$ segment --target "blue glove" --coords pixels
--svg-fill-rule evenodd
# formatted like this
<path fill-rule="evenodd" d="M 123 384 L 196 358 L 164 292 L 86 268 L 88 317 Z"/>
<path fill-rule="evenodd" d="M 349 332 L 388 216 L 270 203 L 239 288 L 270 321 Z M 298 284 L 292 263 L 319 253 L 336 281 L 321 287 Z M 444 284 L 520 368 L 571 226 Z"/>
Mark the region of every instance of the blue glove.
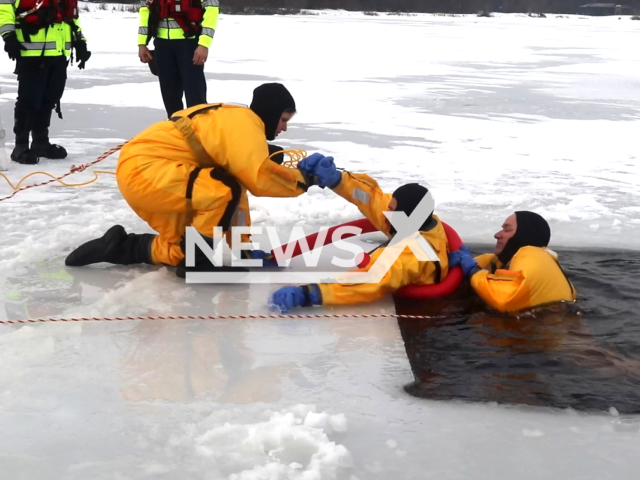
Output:
<path fill-rule="evenodd" d="M 458 251 L 452 252 L 449 254 L 451 259 L 452 258 L 458 262 L 456 265 L 460 264 L 459 263 L 459 258 L 461 254 L 461 253 L 458 252 L 462 252 L 468 255 L 472 255 L 470 250 L 466 245 L 462 244 L 459 249 Z"/>
<path fill-rule="evenodd" d="M 315 167 L 314 173 L 317 177 L 317 182 L 318 186 L 323 187 L 335 188 L 340 182 L 342 178 L 342 173 L 336 169 L 333 157 L 323 157 Z"/>
<path fill-rule="evenodd" d="M 260 250 L 243 250 L 243 255 L 248 259 L 263 259 L 263 267 L 278 267 L 278 263 L 274 257 L 271 253 Z"/>
<path fill-rule="evenodd" d="M 326 157 L 319 153 L 315 153 L 308 157 L 307 157 L 298 163 L 297 168 L 300 169 L 305 177 L 315 174 L 314 173 L 315 168 L 319 161 Z"/>
<path fill-rule="evenodd" d="M 464 277 L 468 278 L 471 273 L 478 267 L 478 264 L 470 254 L 470 250 L 465 246 L 463 245 L 460 250 L 449 253 L 448 257 L 449 263 L 449 269 L 459 265 L 462 269 Z"/>
<path fill-rule="evenodd" d="M 290 309 L 301 306 L 306 307 L 306 306 L 319 305 L 322 303 L 321 298 L 320 291 L 317 285 L 308 285 L 303 287 L 291 286 L 283 287 L 274 292 L 270 300 L 270 304 L 278 307 L 281 313 L 288 313 Z"/>

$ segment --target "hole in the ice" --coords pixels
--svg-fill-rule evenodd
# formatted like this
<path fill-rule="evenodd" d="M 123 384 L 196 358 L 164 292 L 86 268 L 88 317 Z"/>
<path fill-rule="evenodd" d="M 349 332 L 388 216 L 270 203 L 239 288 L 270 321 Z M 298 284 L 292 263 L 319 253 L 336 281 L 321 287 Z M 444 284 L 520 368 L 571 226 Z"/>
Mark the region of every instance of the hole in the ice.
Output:
<path fill-rule="evenodd" d="M 612 406 L 622 413 L 640 413 L 640 324 L 636 321 L 640 308 L 640 252 L 574 251 L 559 251 L 562 265 L 578 291 L 579 301 L 577 305 L 561 305 L 537 310 L 534 315 L 515 315 L 499 314 L 488 309 L 466 283 L 451 297 L 420 302 L 403 300 L 395 303 L 398 314 L 448 316 L 447 320 L 421 320 L 399 319 L 398 323 L 414 378 L 404 389 L 408 394 L 423 398 L 446 400 L 456 399 L 474 402 L 491 402 L 605 412 Z"/>

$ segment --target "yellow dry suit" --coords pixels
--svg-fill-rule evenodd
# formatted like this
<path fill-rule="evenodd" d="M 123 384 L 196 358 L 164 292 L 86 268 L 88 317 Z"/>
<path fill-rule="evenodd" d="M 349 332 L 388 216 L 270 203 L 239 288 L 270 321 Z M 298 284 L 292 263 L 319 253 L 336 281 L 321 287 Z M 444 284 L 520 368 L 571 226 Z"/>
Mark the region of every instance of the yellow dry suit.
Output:
<path fill-rule="evenodd" d="M 508 265 L 504 266 L 494 254 L 486 254 L 475 257 L 478 266 L 483 269 L 472 275 L 470 282 L 472 287 L 481 298 L 490 306 L 502 312 L 515 311 L 561 301 L 574 301 L 577 296 L 577 292 L 562 270 L 556 253 L 544 247 L 525 246 L 520 248 L 513 256 Z"/>
<path fill-rule="evenodd" d="M 442 224 L 436 215 L 432 215 L 436 225 L 429 230 L 420 232 L 422 236 L 429 244 L 440 260 L 439 262 L 427 261 L 420 261 L 409 247 L 405 247 L 396 260 L 392 263 L 379 283 L 332 283 L 318 284 L 322 297 L 322 304 L 350 304 L 371 302 L 410 284 L 425 285 L 437 283 L 446 277 L 448 270 L 448 241 Z M 333 191 L 357 207 L 364 216 L 379 230 L 391 237 L 388 222 L 382 211 L 387 211 L 392 195 L 383 192 L 376 181 L 367 175 L 342 172 L 342 179 Z M 386 249 L 383 245 L 372 253 L 368 265 L 353 272 L 368 272 Z"/>
<path fill-rule="evenodd" d="M 248 191 L 257 196 L 284 197 L 296 197 L 305 192 L 307 187 L 300 171 L 282 166 L 270 160 L 264 122 L 248 107 L 220 103 L 193 107 L 176 113 L 171 119 L 154 124 L 139 134 L 123 147 L 117 166 L 117 180 L 120 191 L 131 208 L 159 234 L 153 241 L 151 255 L 154 263 L 176 266 L 185 257 L 181 244 L 187 226 L 193 226 L 202 236 L 213 237 L 214 227 L 221 226 L 226 234 L 232 226 L 250 226 Z"/>

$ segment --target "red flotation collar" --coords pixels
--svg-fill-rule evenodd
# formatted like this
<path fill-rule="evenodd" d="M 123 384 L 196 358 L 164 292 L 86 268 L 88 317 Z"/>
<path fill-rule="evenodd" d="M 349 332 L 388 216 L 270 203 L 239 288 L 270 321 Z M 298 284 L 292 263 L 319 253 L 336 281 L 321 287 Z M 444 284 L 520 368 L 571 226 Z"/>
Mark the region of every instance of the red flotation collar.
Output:
<path fill-rule="evenodd" d="M 408 285 L 401 288 L 395 292 L 396 295 L 406 298 L 418 299 L 435 298 L 449 295 L 455 291 L 462 282 L 463 278 L 463 273 L 461 268 L 458 266 L 449 269 L 446 278 L 439 283 L 427 285 Z M 339 228 L 346 227 L 355 227 L 361 229 L 361 234 L 370 233 L 378 231 L 368 219 L 364 218 L 332 227 L 328 230 L 322 246 L 332 243 L 333 232 Z M 448 241 L 449 251 L 455 251 L 460 249 L 462 242 L 456 231 L 445 222 L 441 222 L 444 228 Z M 315 244 L 319 231 L 306 237 L 307 245 L 311 246 Z M 293 251 L 292 258 L 302 254 L 302 249 L 300 241 L 295 241 L 296 244 Z M 278 256 L 283 256 L 289 245 L 285 245 L 274 249 L 271 253 L 275 256 L 275 252 L 278 251 Z M 360 269 L 369 264 L 369 255 L 365 253 L 364 259 L 357 263 Z M 340 237 L 344 239 L 357 235 L 353 233 L 345 233 Z"/>

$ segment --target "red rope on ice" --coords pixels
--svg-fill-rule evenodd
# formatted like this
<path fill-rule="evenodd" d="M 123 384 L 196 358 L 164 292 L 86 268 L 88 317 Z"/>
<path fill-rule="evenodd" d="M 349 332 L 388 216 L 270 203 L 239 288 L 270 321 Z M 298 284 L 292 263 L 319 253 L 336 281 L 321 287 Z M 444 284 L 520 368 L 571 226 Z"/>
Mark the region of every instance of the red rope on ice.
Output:
<path fill-rule="evenodd" d="M 404 315 L 388 313 L 390 314 L 317 314 L 295 315 L 226 315 L 204 316 L 136 316 L 114 317 L 83 317 L 61 318 L 45 318 L 29 319 L 7 320 L 0 320 L 0 324 L 5 324 L 9 325 L 14 324 L 40 323 L 53 322 L 76 322 L 99 321 L 124 321 L 147 320 L 192 320 L 249 319 L 314 319 L 329 318 L 334 319 L 357 318 L 395 318 L 418 319 L 442 319 L 451 318 L 451 316 Z"/>

